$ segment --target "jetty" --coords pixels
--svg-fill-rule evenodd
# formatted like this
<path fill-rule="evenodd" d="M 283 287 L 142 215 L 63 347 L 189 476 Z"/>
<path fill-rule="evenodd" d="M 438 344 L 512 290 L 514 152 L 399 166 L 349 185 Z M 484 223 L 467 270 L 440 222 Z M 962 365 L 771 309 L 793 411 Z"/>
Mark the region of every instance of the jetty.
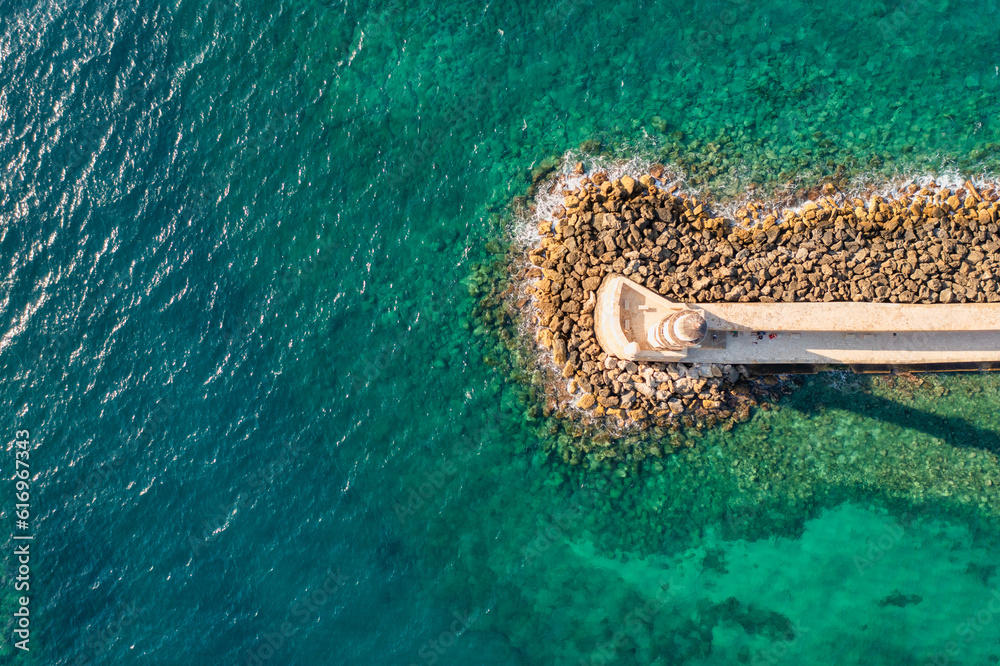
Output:
<path fill-rule="evenodd" d="M 795 366 L 795 371 L 808 372 L 847 366 L 859 371 L 902 370 L 912 371 L 952 369 L 989 370 L 1000 366 L 1000 303 L 913 304 L 856 302 L 763 302 L 675 303 L 620 274 L 606 275 L 595 296 L 594 334 L 603 351 L 614 357 L 634 361 L 674 363 L 701 363 L 764 366 L 773 373 L 773 366 Z"/>
<path fill-rule="evenodd" d="M 748 419 L 749 405 L 770 401 L 786 385 L 780 377 L 835 369 L 858 372 L 1000 370 L 1000 184 L 966 182 L 956 189 L 912 183 L 888 195 L 846 196 L 829 182 L 800 207 L 779 209 L 767 202 L 747 202 L 730 218 L 717 214 L 709 204 L 665 181 L 662 165 L 654 165 L 647 174 L 612 179 L 604 172 L 585 175 L 563 193 L 562 203 L 537 224 L 539 243 L 528 251 L 527 292 L 532 298 L 536 339 L 540 348 L 551 351 L 553 393 L 561 403 L 616 422 L 665 426 L 678 422 Z"/>

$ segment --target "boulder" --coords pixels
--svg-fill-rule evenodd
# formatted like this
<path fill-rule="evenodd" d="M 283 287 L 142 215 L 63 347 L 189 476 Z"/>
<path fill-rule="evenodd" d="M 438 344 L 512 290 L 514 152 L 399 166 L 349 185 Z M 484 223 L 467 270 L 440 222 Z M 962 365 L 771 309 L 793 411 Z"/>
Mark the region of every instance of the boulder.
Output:
<path fill-rule="evenodd" d="M 632 197 L 635 191 L 636 182 L 630 176 L 626 175 L 621 178 L 620 182 L 622 188 L 629 197 Z"/>
<path fill-rule="evenodd" d="M 556 365 L 562 367 L 567 361 L 567 352 L 566 341 L 561 338 L 555 338 L 552 343 L 553 355 L 553 360 Z"/>

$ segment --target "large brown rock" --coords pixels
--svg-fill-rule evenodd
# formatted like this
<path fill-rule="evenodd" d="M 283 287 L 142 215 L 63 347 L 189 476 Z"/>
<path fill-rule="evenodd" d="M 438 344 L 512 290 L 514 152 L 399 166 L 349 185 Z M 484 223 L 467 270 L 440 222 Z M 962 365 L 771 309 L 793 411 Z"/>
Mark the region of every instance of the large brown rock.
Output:
<path fill-rule="evenodd" d="M 567 361 L 567 350 L 566 341 L 561 338 L 555 338 L 552 343 L 553 355 L 553 360 L 556 365 L 562 367 Z"/>
<path fill-rule="evenodd" d="M 636 183 L 634 179 L 629 176 L 625 175 L 620 179 L 621 186 L 625 193 L 630 197 L 632 197 L 635 191 Z"/>
<path fill-rule="evenodd" d="M 642 408 L 635 408 L 637 409 L 632 409 L 627 412 L 630 419 L 634 421 L 640 421 L 644 420 L 647 416 L 647 411 Z"/>

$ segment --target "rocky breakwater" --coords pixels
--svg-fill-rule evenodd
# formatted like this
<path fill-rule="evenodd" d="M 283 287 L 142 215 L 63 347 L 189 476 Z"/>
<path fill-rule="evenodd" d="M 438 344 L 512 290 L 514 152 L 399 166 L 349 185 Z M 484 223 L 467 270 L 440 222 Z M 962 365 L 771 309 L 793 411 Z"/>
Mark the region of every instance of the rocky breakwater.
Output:
<path fill-rule="evenodd" d="M 621 423 L 666 425 L 691 415 L 700 422 L 746 418 L 750 405 L 776 383 L 774 378 L 748 381 L 746 368 L 629 362 L 606 355 L 597 343 L 593 329 L 594 294 L 606 274 L 620 273 L 676 302 L 854 301 L 914 303 L 999 302 L 1000 246 L 997 236 L 1000 208 L 997 189 L 976 187 L 971 181 L 954 190 L 932 184 L 904 186 L 891 196 L 846 197 L 827 184 L 815 201 L 778 212 L 750 202 L 731 218 L 713 215 L 711 205 L 656 180 L 663 172 L 655 166 L 648 175 L 611 180 L 602 172 L 582 179 L 577 189 L 563 191 L 563 205 L 538 226 L 541 242 L 529 251 L 531 286 L 539 344 L 548 351 L 564 381 L 554 387 L 562 402 L 596 417 L 612 417 Z"/>

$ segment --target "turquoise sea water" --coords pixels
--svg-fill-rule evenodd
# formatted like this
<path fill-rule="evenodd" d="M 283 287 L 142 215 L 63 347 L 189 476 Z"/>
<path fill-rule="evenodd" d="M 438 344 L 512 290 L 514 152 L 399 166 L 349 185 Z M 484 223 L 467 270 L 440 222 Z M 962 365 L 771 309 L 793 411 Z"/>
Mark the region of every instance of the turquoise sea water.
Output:
<path fill-rule="evenodd" d="M 663 161 L 718 198 L 814 186 L 827 176 L 860 183 L 898 176 L 993 175 L 1000 146 L 997 5 L 971 2 L 797 3 L 750 2 L 344 3 L 326 1 L 173 3 L 39 0 L 0 8 L 0 235 L 4 428 L 8 438 L 0 514 L 13 535 L 15 431 L 30 430 L 32 487 L 31 652 L 12 647 L 14 560 L 3 579 L 6 663 L 69 664 L 990 664 L 1000 660 L 1000 579 L 996 575 L 1000 514 L 1000 378 L 976 374 L 907 380 L 833 375 L 810 378 L 790 396 L 735 429 L 685 437 L 674 456 L 586 472 L 549 453 L 565 431 L 536 416 L 505 352 L 477 319 L 469 276 L 524 226 L 507 208 L 544 165 Z"/>

